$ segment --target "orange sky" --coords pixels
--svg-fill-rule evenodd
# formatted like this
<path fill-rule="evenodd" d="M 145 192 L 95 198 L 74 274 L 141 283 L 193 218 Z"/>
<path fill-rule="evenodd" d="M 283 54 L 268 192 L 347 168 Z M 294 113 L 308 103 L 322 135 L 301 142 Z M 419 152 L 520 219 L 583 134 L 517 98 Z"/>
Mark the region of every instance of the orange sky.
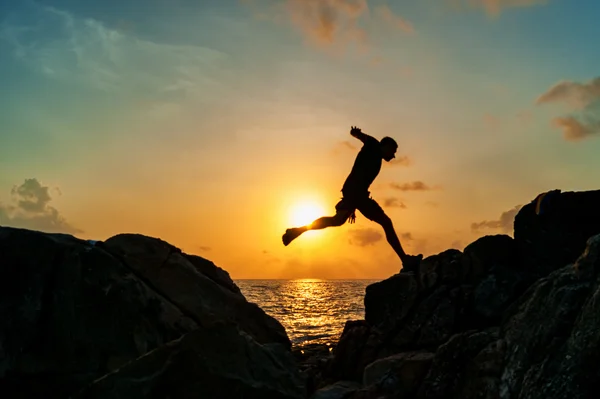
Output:
<path fill-rule="evenodd" d="M 0 224 L 69 233 L 85 239 L 104 239 L 122 232 L 134 232 L 162 238 L 186 251 L 206 257 L 238 278 L 383 278 L 399 271 L 401 264 L 385 240 L 382 229 L 358 214 L 358 223 L 303 235 L 286 248 L 281 243 L 282 232 L 296 222 L 294 209 L 311 203 L 331 215 L 360 144 L 348 134 L 353 124 L 377 138 L 390 135 L 399 142 L 398 163 L 384 166 L 371 191 L 392 219 L 407 251 L 431 255 L 452 247 L 460 249 L 484 234 L 511 233 L 512 219 L 518 207 L 548 189 L 581 190 L 597 188 L 599 164 L 600 94 L 597 71 L 600 54 L 588 38 L 600 35 L 600 28 L 583 5 L 537 1 L 424 1 L 409 5 L 379 1 L 339 0 L 270 2 L 261 0 L 206 2 L 149 2 L 142 18 L 135 2 L 111 0 L 93 7 L 78 2 L 50 0 L 39 3 L 12 4 L 0 23 L 0 72 L 9 93 L 0 109 Z"/>

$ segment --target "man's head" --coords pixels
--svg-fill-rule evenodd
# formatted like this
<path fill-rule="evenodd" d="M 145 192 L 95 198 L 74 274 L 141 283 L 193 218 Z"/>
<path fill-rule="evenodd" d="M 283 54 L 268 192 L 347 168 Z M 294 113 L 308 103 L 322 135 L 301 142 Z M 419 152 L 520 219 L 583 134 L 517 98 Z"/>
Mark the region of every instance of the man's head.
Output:
<path fill-rule="evenodd" d="M 397 150 L 398 146 L 395 140 L 390 137 L 385 137 L 380 140 L 380 143 L 382 151 L 382 158 L 388 162 L 395 158 L 395 154 Z"/>

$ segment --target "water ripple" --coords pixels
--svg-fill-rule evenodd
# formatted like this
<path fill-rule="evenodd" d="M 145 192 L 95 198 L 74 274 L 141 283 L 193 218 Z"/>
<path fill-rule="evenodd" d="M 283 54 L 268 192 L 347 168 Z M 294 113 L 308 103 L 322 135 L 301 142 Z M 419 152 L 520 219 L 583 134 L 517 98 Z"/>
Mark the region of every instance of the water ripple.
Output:
<path fill-rule="evenodd" d="M 337 341 L 347 320 L 364 319 L 364 302 L 365 287 L 377 280 L 326 280 L 304 279 L 302 280 L 239 280 L 235 281 L 248 301 L 255 303 L 259 306 L 268 314 L 276 318 L 284 327 L 293 344 L 322 343 L 333 343 Z"/>

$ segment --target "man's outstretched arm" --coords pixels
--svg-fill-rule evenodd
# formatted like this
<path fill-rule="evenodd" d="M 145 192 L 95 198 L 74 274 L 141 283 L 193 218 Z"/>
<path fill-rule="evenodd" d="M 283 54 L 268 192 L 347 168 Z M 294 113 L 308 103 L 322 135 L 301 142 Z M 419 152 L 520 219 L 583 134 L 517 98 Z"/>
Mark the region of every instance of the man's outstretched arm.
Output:
<path fill-rule="evenodd" d="M 369 140 L 375 140 L 373 137 L 362 132 L 361 129 L 355 126 L 352 126 L 351 129 L 350 134 L 354 137 L 365 143 Z"/>

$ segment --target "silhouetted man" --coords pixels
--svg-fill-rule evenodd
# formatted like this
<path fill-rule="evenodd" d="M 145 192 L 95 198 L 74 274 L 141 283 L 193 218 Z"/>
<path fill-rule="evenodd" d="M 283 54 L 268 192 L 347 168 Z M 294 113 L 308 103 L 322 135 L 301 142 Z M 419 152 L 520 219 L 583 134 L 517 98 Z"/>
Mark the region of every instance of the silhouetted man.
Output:
<path fill-rule="evenodd" d="M 383 159 L 389 163 L 395 156 L 398 146 L 395 140 L 389 137 L 384 137 L 380 141 L 362 132 L 360 128 L 352 127 L 349 134 L 363 142 L 363 146 L 356 158 L 354 165 L 342 188 L 343 197 L 335 206 L 336 212 L 334 216 L 322 217 L 305 226 L 287 229 L 282 238 L 283 244 L 287 246 L 291 242 L 306 231 L 343 225 L 348 219 L 352 224 L 355 220 L 355 210 L 357 209 L 367 218 L 379 224 L 383 227 L 388 242 L 399 256 L 403 264 L 403 271 L 417 271 L 423 255 L 409 255 L 405 253 L 395 231 L 391 220 L 377 202 L 371 198 L 368 189 L 380 171 Z"/>

